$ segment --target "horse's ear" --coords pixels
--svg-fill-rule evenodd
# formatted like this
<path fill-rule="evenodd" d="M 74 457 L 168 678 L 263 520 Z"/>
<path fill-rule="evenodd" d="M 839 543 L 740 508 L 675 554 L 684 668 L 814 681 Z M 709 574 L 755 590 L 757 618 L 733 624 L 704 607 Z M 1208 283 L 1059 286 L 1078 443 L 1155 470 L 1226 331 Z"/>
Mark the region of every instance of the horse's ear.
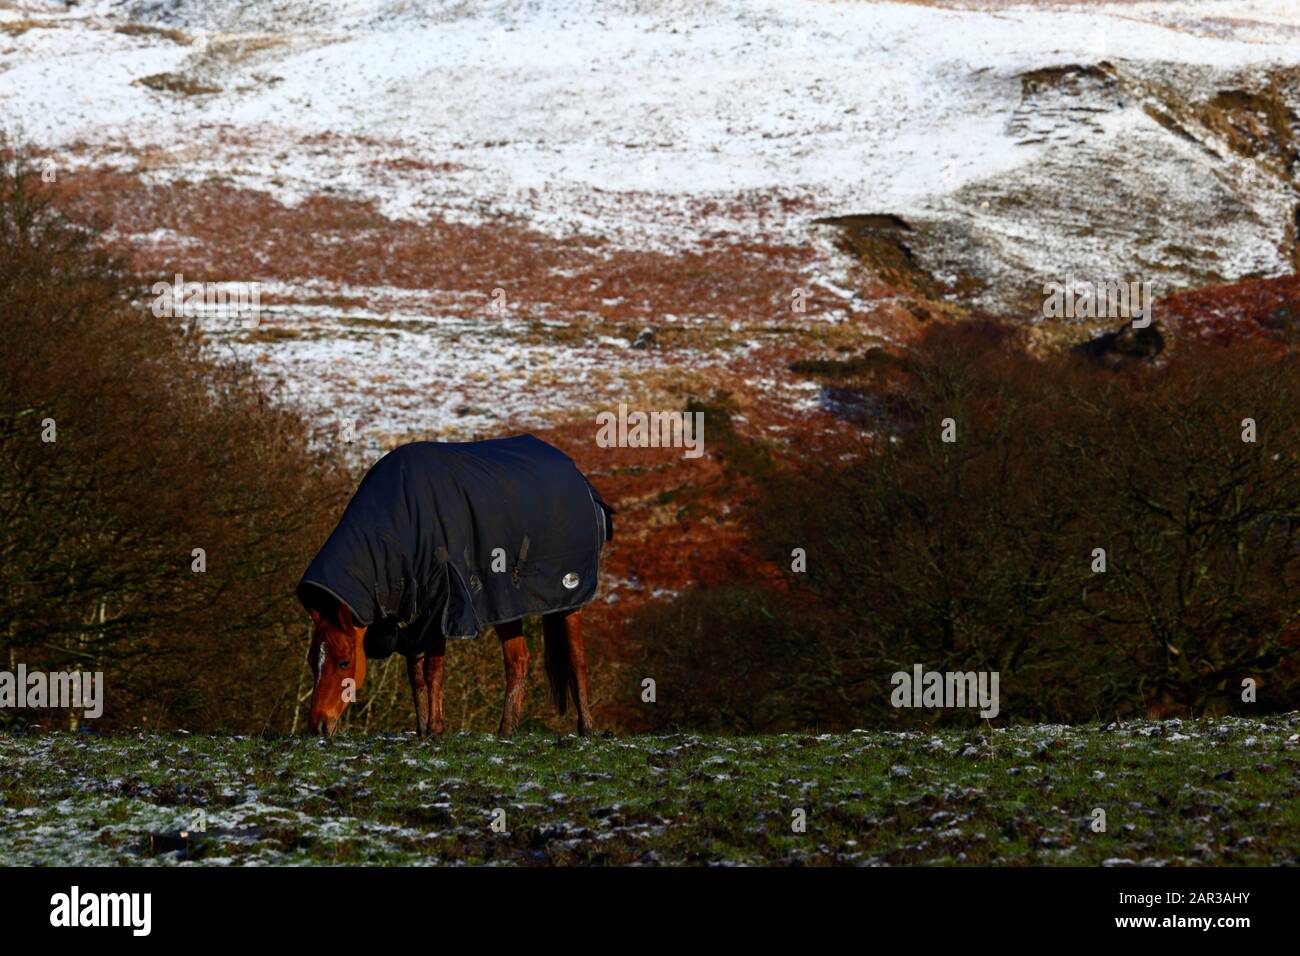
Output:
<path fill-rule="evenodd" d="M 352 630 L 354 627 L 354 620 L 350 608 L 344 603 L 340 602 L 338 614 L 339 624 L 343 630 Z"/>
<path fill-rule="evenodd" d="M 311 619 L 315 625 L 320 625 L 322 620 L 320 613 L 314 608 L 309 608 L 309 614 Z"/>

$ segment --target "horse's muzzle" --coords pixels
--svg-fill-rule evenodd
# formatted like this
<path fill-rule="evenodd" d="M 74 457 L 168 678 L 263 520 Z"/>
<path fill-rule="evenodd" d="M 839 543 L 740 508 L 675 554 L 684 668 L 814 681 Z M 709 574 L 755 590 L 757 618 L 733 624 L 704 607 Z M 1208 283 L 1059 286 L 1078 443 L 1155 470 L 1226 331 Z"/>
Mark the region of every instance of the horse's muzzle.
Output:
<path fill-rule="evenodd" d="M 330 719 L 326 718 L 322 718 L 318 720 L 310 722 L 309 729 L 311 733 L 328 739 L 334 735 L 339 723 L 339 718 Z"/>

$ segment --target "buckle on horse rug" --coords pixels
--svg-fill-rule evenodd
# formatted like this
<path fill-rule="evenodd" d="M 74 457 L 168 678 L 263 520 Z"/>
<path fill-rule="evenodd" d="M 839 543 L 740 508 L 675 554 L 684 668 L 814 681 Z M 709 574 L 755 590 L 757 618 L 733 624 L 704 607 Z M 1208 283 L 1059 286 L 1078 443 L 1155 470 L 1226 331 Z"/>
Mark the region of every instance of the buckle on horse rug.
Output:
<path fill-rule="evenodd" d="M 520 587 L 521 579 L 521 569 L 523 564 L 526 560 L 530 544 L 530 540 L 528 536 L 524 535 L 519 550 L 516 563 L 511 572 L 511 578 L 513 586 L 517 589 Z"/>

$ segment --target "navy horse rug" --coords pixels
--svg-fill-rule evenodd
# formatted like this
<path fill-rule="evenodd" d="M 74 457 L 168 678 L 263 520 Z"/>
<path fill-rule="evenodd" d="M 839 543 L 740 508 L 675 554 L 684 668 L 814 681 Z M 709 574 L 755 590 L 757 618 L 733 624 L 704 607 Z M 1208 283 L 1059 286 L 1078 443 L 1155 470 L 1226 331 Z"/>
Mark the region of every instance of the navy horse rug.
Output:
<path fill-rule="evenodd" d="M 336 527 L 301 579 L 296 594 L 307 608 L 321 608 L 321 592 L 349 607 L 357 623 L 368 627 L 364 646 L 368 658 L 425 651 L 439 638 L 471 638 L 491 626 L 523 617 L 579 608 L 597 595 L 602 547 L 612 536 L 612 511 L 566 453 L 530 435 L 505 439 L 463 443 L 417 442 L 401 446 L 383 457 L 368 471 Z"/>

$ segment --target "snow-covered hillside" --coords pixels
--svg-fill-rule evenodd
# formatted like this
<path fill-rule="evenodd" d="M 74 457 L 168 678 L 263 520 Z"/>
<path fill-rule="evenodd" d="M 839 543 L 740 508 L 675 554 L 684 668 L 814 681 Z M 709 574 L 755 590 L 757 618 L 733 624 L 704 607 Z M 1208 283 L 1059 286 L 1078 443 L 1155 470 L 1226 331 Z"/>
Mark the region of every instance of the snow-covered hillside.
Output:
<path fill-rule="evenodd" d="M 676 255 L 734 242 L 809 249 L 795 277 L 823 295 L 820 321 L 874 321 L 872 243 L 892 248 L 905 240 L 875 226 L 859 262 L 834 246 L 839 231 L 813 220 L 849 216 L 895 217 L 903 223 L 913 292 L 1026 315 L 1045 278 L 1148 278 L 1163 293 L 1216 281 L 1290 273 L 1296 262 L 1296 144 L 1300 139 L 1300 10 L 1289 0 L 1232 0 L 1046 5 L 825 2 L 821 0 L 485 0 L 337 0 L 97 0 L 77 5 L 0 2 L 0 106 L 5 124 L 71 170 L 112 167 L 152 185 L 217 182 L 294 204 L 316 196 L 371 200 L 392 221 L 515 225 L 555 238 L 600 240 L 604 249 Z M 256 353 L 303 389 L 287 342 Z M 385 290 L 354 287 L 347 291 L 374 302 Z"/>

